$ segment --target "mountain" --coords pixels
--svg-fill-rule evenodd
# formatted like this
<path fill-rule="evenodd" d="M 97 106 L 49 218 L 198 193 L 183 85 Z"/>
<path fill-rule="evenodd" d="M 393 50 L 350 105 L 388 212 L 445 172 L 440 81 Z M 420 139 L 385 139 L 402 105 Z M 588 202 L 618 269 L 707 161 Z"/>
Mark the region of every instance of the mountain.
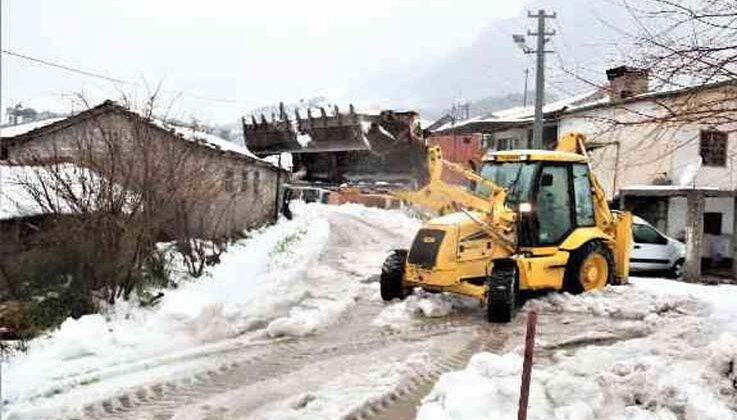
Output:
<path fill-rule="evenodd" d="M 622 49 L 628 40 L 621 32 L 628 31 L 633 24 L 625 9 L 619 7 L 611 0 L 551 0 L 529 2 L 527 8 L 518 17 L 491 21 L 473 43 L 444 56 L 438 56 L 431 65 L 420 68 L 411 68 L 369 80 L 350 95 L 379 105 L 419 110 L 426 118 L 437 117 L 459 102 L 479 102 L 503 105 L 520 105 L 525 80 L 524 69 L 529 68 L 530 72 L 528 88 L 531 92 L 534 88 L 535 56 L 526 56 L 512 41 L 512 33 L 525 33 L 534 26 L 535 20 L 527 17 L 527 11 L 545 8 L 547 12 L 557 12 L 557 18 L 548 20 L 550 29 L 557 30 L 549 46 L 556 53 L 547 55 L 546 76 L 547 93 L 563 98 L 587 89 L 587 81 L 604 82 L 605 69 L 622 63 Z M 528 44 L 535 43 L 535 38 L 528 36 Z M 429 45 L 428 54 L 433 54 Z"/>

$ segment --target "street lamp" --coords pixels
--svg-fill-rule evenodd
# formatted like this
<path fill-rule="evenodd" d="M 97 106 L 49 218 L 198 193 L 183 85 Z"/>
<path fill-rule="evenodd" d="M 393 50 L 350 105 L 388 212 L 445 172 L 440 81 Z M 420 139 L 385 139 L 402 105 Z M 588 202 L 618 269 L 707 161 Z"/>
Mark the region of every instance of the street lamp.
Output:
<path fill-rule="evenodd" d="M 529 46 L 527 45 L 525 35 L 519 34 L 514 34 L 512 35 L 514 43 L 526 54 L 530 54 L 533 53 L 533 49 Z"/>

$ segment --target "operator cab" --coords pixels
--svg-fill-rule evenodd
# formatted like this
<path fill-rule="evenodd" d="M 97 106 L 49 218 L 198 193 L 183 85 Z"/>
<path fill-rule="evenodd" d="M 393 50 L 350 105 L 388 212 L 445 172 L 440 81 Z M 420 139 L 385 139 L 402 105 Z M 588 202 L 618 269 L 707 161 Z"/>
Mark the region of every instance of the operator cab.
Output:
<path fill-rule="evenodd" d="M 518 246 L 550 246 L 560 244 L 575 228 L 595 226 L 594 206 L 588 165 L 584 156 L 572 153 L 542 151 L 528 151 L 498 152 L 487 156 L 480 170 L 482 176 L 507 190 L 506 204 L 509 208 L 518 212 Z M 488 196 L 490 191 L 482 185 L 477 185 L 475 193 L 482 196 Z"/>

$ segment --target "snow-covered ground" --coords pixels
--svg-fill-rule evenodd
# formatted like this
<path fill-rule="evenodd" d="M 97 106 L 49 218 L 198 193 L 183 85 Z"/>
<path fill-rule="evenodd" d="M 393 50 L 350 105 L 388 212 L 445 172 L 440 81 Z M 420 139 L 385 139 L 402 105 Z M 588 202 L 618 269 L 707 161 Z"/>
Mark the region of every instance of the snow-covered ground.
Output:
<path fill-rule="evenodd" d="M 363 235 L 379 244 L 365 252 L 360 248 L 336 256 L 347 270 L 339 275 L 330 264 L 317 264 L 331 237 L 326 212 L 360 217 L 361 221 L 411 236 L 419 222 L 400 211 L 386 211 L 350 205 L 337 207 L 294 202 L 293 207 L 296 217 L 252 233 L 251 237 L 234 244 L 221 258 L 221 263 L 203 278 L 186 282 L 176 289 L 169 290 L 156 308 L 147 309 L 121 303 L 101 314 L 85 316 L 78 320 L 68 319 L 57 330 L 31 342 L 27 353 L 17 355 L 5 364 L 2 380 L 3 397 L 9 418 L 42 418 L 69 410 L 70 414 L 87 403 L 105 398 L 122 389 L 189 375 L 208 365 L 207 355 L 286 335 L 302 336 L 328 326 L 350 308 L 361 293 L 376 294 L 376 286 L 361 283 L 367 272 L 376 272 L 391 243 Z"/>
<path fill-rule="evenodd" d="M 533 369 L 528 419 L 586 420 L 591 419 L 725 420 L 737 418 L 737 338 L 732 333 L 737 322 L 737 287 L 695 285 L 660 279 L 642 278 L 633 280 L 633 286 L 615 287 L 578 296 L 555 294 L 529 303 L 526 308 L 536 304 L 542 314 L 588 313 L 592 318 L 606 318 L 618 321 L 621 334 L 616 335 L 595 329 L 580 332 L 579 336 L 537 343 L 538 358 Z M 473 356 L 465 369 L 444 374 L 423 401 L 417 416 L 418 420 L 516 419 L 522 360 L 521 344 L 506 354 L 479 353 Z"/>
<path fill-rule="evenodd" d="M 5 363 L 2 384 L 8 419 L 41 419 L 76 416 L 85 405 L 95 405 L 95 419 L 114 413 L 120 418 L 155 418 L 164 409 L 168 418 L 330 419 L 374 412 L 376 406 L 399 405 L 401 418 L 410 417 L 418 403 L 418 420 L 511 419 L 516 416 L 525 314 L 535 305 L 541 314 L 530 402 L 529 419 L 657 419 L 661 420 L 734 419 L 737 401 L 737 287 L 695 285 L 654 278 L 635 278 L 632 284 L 574 296 L 554 294 L 530 301 L 512 324 L 488 327 L 478 301 L 447 294 L 431 294 L 418 290 L 404 301 L 380 302 L 377 277 L 388 249 L 406 247 L 421 223 L 401 211 L 372 209 L 356 205 L 332 206 L 294 203 L 295 219 L 267 227 L 234 245 L 205 278 L 188 281 L 168 292 L 156 308 L 147 309 L 121 304 L 100 314 L 66 321 L 59 329 L 30 343 L 30 350 Z M 99 410 L 101 400 L 120 405 L 120 392 L 135 399 L 137 389 L 150 395 L 122 412 Z M 184 390 L 170 399 L 148 392 L 161 383 L 173 383 Z M 199 387 L 187 388 L 187 380 L 200 371 Z"/>

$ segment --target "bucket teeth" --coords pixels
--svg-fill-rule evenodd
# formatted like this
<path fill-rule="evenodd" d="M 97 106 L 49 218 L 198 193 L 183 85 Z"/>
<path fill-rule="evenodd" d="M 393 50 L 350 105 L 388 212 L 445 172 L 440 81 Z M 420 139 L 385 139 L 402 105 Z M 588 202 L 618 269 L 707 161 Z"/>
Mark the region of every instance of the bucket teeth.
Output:
<path fill-rule="evenodd" d="M 349 165 L 360 163 L 361 169 L 373 172 L 395 172 L 415 173 L 422 170 L 416 168 L 418 162 L 424 162 L 424 139 L 415 129 L 417 114 L 413 112 L 401 112 L 383 111 L 378 114 L 358 113 L 353 104 L 349 104 L 347 113 L 341 111 L 337 104 L 327 107 L 307 108 L 305 118 L 298 108 L 293 109 L 294 120 L 289 119 L 290 113 L 284 104 L 280 103 L 271 113 L 270 121 L 261 113 L 259 119 L 251 114 L 250 122 L 243 117 L 243 130 L 247 147 L 258 156 L 266 156 L 285 152 L 304 156 L 304 160 L 297 157 L 297 161 L 319 160 L 321 154 L 333 152 L 332 156 L 323 155 L 322 159 L 349 161 Z"/>

